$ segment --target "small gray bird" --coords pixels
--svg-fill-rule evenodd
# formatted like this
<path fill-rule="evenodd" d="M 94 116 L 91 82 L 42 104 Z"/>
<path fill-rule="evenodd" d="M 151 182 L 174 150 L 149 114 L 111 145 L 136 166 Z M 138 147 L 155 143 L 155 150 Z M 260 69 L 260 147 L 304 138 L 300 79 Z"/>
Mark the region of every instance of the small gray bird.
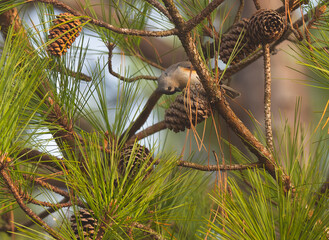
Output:
<path fill-rule="evenodd" d="M 158 86 L 157 91 L 167 95 L 170 95 L 182 90 L 189 84 L 201 83 L 198 76 L 192 65 L 190 61 L 182 61 L 184 62 L 179 62 L 170 66 L 162 73 L 158 79 Z M 240 93 L 232 88 L 222 84 L 220 85 L 226 90 L 226 94 L 232 98 L 240 97 Z"/>

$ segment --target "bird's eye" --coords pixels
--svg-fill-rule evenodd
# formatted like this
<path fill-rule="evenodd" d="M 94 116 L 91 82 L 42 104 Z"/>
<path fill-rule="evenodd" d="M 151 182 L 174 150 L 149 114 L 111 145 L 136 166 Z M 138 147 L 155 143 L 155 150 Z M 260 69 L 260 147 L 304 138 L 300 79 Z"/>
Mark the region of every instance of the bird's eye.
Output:
<path fill-rule="evenodd" d="M 166 72 L 163 73 L 165 74 L 163 75 L 168 76 L 168 73 Z"/>
<path fill-rule="evenodd" d="M 169 85 L 168 90 L 171 91 L 172 87 L 170 86 Z"/>

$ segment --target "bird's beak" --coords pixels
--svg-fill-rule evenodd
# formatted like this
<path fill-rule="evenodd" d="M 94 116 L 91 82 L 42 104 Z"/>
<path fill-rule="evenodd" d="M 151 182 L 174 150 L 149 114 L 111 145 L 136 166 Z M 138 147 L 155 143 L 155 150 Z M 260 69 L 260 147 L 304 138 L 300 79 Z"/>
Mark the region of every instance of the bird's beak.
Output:
<path fill-rule="evenodd" d="M 183 90 L 181 88 L 177 87 L 175 88 L 175 92 L 181 92 Z"/>

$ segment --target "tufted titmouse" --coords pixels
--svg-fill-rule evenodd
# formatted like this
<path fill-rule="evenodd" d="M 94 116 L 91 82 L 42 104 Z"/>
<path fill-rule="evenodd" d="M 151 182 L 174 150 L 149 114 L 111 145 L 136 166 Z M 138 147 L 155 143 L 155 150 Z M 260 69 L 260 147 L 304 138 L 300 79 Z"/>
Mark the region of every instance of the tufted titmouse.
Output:
<path fill-rule="evenodd" d="M 183 61 L 172 65 L 165 70 L 160 76 L 157 81 L 158 81 L 158 86 L 157 91 L 165 94 L 170 95 L 183 90 L 188 84 L 192 84 L 199 83 L 199 78 L 190 61 Z M 220 85 L 226 90 L 226 94 L 232 98 L 236 98 L 241 94 L 232 88 L 222 84 Z"/>

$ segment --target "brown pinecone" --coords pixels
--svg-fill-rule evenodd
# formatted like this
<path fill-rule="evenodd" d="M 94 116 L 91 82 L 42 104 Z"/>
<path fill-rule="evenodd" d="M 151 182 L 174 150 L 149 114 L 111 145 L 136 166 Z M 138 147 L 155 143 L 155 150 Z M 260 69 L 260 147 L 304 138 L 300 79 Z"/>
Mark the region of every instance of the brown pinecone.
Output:
<path fill-rule="evenodd" d="M 247 30 L 247 35 L 250 41 L 256 44 L 265 44 L 273 42 L 277 40 L 281 37 L 283 33 L 285 28 L 285 24 L 283 19 L 276 11 L 272 10 L 265 10 L 263 9 L 258 11 L 250 18 L 249 23 Z"/>
<path fill-rule="evenodd" d="M 54 26 L 50 29 L 49 34 L 49 40 L 52 39 L 56 39 L 55 41 L 48 45 L 47 50 L 49 53 L 55 56 L 61 56 L 61 55 L 66 53 L 68 48 L 70 48 L 71 45 L 79 35 L 82 29 L 80 26 L 81 26 L 81 21 L 78 19 L 74 19 L 74 15 L 73 15 L 69 13 L 60 13 L 62 14 L 56 16 L 56 19 L 53 20 L 53 24 Z"/>
<path fill-rule="evenodd" d="M 231 64 L 235 64 L 239 62 L 254 51 L 256 50 L 257 46 L 248 42 L 246 35 L 247 28 L 249 24 L 249 19 L 242 19 L 242 20 L 231 26 L 230 30 L 226 33 L 222 35 L 221 39 L 219 55 L 222 61 L 227 64 L 228 61 L 232 54 L 235 48 L 234 54 L 236 56 L 232 59 Z"/>
<path fill-rule="evenodd" d="M 123 148 L 118 165 L 118 170 L 121 175 L 125 175 L 125 174 L 128 169 L 128 164 L 132 156 L 133 160 L 132 166 L 129 166 L 129 179 L 133 179 L 140 170 L 140 169 L 143 165 L 144 170 L 148 169 L 145 173 L 145 178 L 149 175 L 152 169 L 149 169 L 149 167 L 153 161 L 153 159 L 150 155 L 150 151 L 147 148 L 140 145 L 128 145 Z M 144 164 L 147 160 L 147 164 L 145 166 Z"/>
<path fill-rule="evenodd" d="M 80 239 L 91 240 L 93 239 L 95 234 L 95 230 L 97 227 L 98 223 L 97 219 L 93 218 L 92 213 L 93 215 L 93 211 L 88 209 L 80 209 L 79 212 L 79 216 L 72 215 L 71 218 L 71 226 L 74 232 L 77 239 L 80 240 Z M 80 238 L 79 232 L 79 228 L 81 227 L 80 234 L 82 230 L 83 236 L 83 238 Z"/>
<path fill-rule="evenodd" d="M 211 113 L 211 109 L 207 99 L 206 93 L 202 85 L 198 83 L 190 86 L 190 88 L 185 88 L 182 94 L 178 95 L 175 100 L 165 112 L 165 119 L 166 127 L 171 130 L 175 132 L 183 131 L 187 128 L 190 129 L 192 125 L 195 125 L 205 120 Z"/>

